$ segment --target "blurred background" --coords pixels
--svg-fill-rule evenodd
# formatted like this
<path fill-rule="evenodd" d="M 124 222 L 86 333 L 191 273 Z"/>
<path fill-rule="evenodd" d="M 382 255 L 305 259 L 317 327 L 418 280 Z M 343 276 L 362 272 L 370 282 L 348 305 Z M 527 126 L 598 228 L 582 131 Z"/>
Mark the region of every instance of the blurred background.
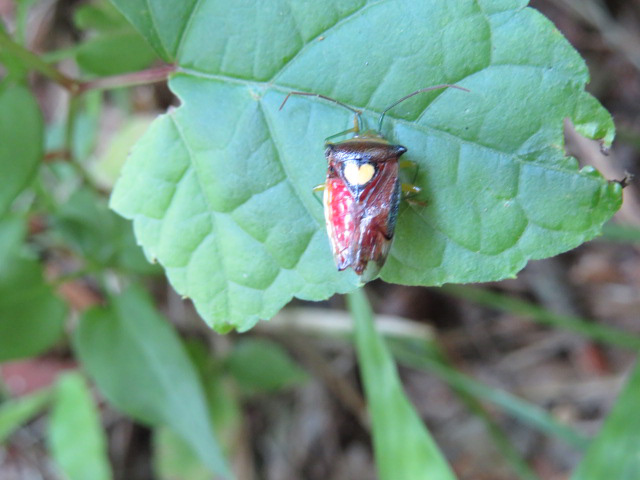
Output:
<path fill-rule="evenodd" d="M 176 102 L 163 83 L 89 94 L 73 106 L 74 133 L 66 131 L 68 95 L 63 89 L 38 75 L 30 75 L 30 83 L 45 117 L 47 146 L 40 196 L 66 200 L 54 218 L 45 207 L 29 218 L 29 238 L 51 282 L 73 312 L 70 329 L 78 313 L 103 302 L 102 289 L 90 273 L 105 266 L 135 272 L 148 286 L 160 310 L 172 321 L 195 355 L 213 359 L 208 368 L 224 370 L 232 399 L 224 412 L 233 465 L 247 479 L 376 479 L 362 391 L 353 347 L 341 337 L 350 322 L 340 297 L 317 305 L 296 301 L 271 322 L 263 323 L 247 334 L 214 335 L 190 307 L 173 292 L 158 269 L 147 264 L 134 243 L 128 223 L 107 211 L 106 198 L 130 147 L 158 114 Z M 640 334 L 640 190 L 632 179 L 624 191 L 624 205 L 601 237 L 559 257 L 530 263 L 516 279 L 490 284 L 432 289 L 373 283 L 368 288 L 376 312 L 387 316 L 384 328 L 401 337 L 425 339 L 440 346 L 446 370 L 407 355 L 407 346 L 395 350 L 408 394 L 461 480 L 505 480 L 517 478 L 507 458 L 509 449 L 489 440 L 486 415 L 505 432 L 507 441 L 518 450 L 542 479 L 567 479 L 583 453 L 548 430 L 533 428 L 515 398 L 496 399 L 502 389 L 545 411 L 587 436 L 596 434 L 617 397 L 636 355 L 615 339 L 596 341 L 598 324 Z M 609 180 L 640 173 L 640 2 L 625 0 L 534 0 L 530 5 L 548 16 L 586 60 L 592 77 L 588 89 L 612 113 L 618 133 L 611 152 L 602 152 L 599 143 L 583 139 L 566 124 L 566 149 L 584 165 L 593 165 Z M 154 52 L 106 2 L 93 2 L 104 16 L 84 8 L 88 2 L 61 0 L 0 0 L 0 16 L 10 31 L 17 31 L 29 50 L 42 54 L 70 75 L 110 75 L 143 69 L 156 62 Z M 115 478 L 131 480 L 158 478 L 193 480 L 211 477 L 194 466 L 192 471 L 175 465 L 193 465 L 173 442 L 112 408 L 96 393 Z M 39 415 L 19 428 L 0 447 L 0 480 L 59 479 L 44 438 L 48 416 Z M 0 364 L 3 397 L 20 397 L 52 384 L 60 374 L 78 367 L 68 343 L 61 340 L 43 354 Z M 474 390 L 487 410 L 481 416 L 461 391 Z M 81 172 L 65 162 L 70 150 L 83 166 Z M 490 389 L 478 393 L 476 381 Z M 153 452 L 163 451 L 164 465 Z M 10 74 L 0 66 L 0 76 Z"/>

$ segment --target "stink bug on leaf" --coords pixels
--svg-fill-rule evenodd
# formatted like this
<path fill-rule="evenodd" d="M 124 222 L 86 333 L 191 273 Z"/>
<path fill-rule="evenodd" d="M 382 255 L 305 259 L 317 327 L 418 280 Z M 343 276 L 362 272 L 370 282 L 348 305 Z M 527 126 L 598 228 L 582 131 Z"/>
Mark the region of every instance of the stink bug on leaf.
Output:
<path fill-rule="evenodd" d="M 399 170 L 402 166 L 398 159 L 407 151 L 406 147 L 390 143 L 381 133 L 382 124 L 385 114 L 400 103 L 420 93 L 449 87 L 469 91 L 456 85 L 444 84 L 418 90 L 398 100 L 384 110 L 379 117 L 377 130 L 362 131 L 362 112 L 327 96 L 305 92 L 290 92 L 281 105 L 281 110 L 291 95 L 314 96 L 333 102 L 355 113 L 353 128 L 330 136 L 325 141 L 325 155 L 329 164 L 325 183 L 315 188 L 324 190 L 324 211 L 327 230 L 337 268 L 341 271 L 351 266 L 363 283 L 375 279 L 384 264 L 391 246 L 401 198 L 405 195 L 420 193 L 419 187 L 409 184 L 400 184 Z M 332 144 L 330 139 L 352 133 L 352 137 Z"/>

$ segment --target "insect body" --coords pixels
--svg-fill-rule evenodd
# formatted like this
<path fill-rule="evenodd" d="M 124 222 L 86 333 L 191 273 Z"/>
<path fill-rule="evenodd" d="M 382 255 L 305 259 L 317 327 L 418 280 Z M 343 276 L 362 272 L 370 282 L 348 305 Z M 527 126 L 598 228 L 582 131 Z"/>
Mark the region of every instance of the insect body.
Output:
<path fill-rule="evenodd" d="M 337 267 L 341 271 L 351 266 L 359 276 L 365 274 L 363 280 L 374 278 L 384 263 L 390 248 L 396 222 L 401 194 L 401 188 L 398 175 L 399 166 L 398 159 L 407 150 L 403 146 L 391 144 L 381 136 L 374 133 L 368 133 L 335 144 L 327 143 L 325 152 L 329 165 L 324 191 L 324 207 L 327 230 Z"/>
<path fill-rule="evenodd" d="M 338 271 L 351 267 L 364 283 L 375 278 L 384 264 L 389 252 L 398 215 L 399 205 L 403 192 L 417 193 L 421 190 L 414 185 L 401 184 L 399 178 L 400 158 L 407 150 L 404 146 L 391 144 L 380 132 L 385 113 L 408 98 L 423 92 L 449 87 L 468 91 L 460 86 L 445 84 L 418 90 L 400 99 L 384 110 L 379 119 L 377 131 L 360 132 L 362 124 L 360 111 L 331 98 L 318 94 L 303 92 L 291 92 L 285 99 L 280 108 L 284 106 L 290 95 L 316 96 L 345 107 L 355 114 L 354 128 L 328 137 L 325 146 L 325 154 L 328 164 L 326 182 L 320 188 L 324 190 L 324 209 L 327 231 Z M 332 144 L 328 139 L 354 132 L 354 137 Z"/>

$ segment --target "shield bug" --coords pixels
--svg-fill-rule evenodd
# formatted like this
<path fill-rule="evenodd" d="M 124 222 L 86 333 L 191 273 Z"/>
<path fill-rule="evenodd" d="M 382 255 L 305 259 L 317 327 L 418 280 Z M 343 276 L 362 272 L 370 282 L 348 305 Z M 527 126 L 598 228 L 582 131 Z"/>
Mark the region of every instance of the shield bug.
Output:
<path fill-rule="evenodd" d="M 404 101 L 420 93 L 449 87 L 469 91 L 459 86 L 450 84 L 443 84 L 417 90 L 403 97 L 384 109 L 379 118 L 377 130 L 363 130 L 361 111 L 327 96 L 305 92 L 290 92 L 280 106 L 281 110 L 291 95 L 314 96 L 338 104 L 354 113 L 354 128 L 332 135 L 325 140 L 325 154 L 328 164 L 327 176 L 324 184 L 315 188 L 324 191 L 323 203 L 327 231 L 337 268 L 341 271 L 351 267 L 364 283 L 375 278 L 384 264 L 390 249 L 398 214 L 400 201 L 403 196 L 420 193 L 420 189 L 414 185 L 400 183 L 399 169 L 413 162 L 399 162 L 400 157 L 408 150 L 404 146 L 391 143 L 381 133 L 383 119 L 388 111 Z M 337 142 L 329 142 L 333 138 L 353 133 L 350 138 Z"/>

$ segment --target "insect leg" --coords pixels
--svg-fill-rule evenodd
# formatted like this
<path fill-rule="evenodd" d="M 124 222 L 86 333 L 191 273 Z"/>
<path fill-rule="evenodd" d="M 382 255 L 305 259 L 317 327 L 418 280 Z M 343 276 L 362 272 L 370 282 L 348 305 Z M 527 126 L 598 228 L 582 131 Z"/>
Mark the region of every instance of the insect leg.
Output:
<path fill-rule="evenodd" d="M 317 185 L 314 187 L 313 187 L 312 191 L 314 194 L 314 196 L 315 200 L 322 204 L 322 202 L 318 195 L 316 195 L 317 193 L 322 192 L 325 190 L 325 183 Z"/>
<path fill-rule="evenodd" d="M 360 132 L 361 128 L 361 124 L 362 122 L 360 113 L 356 113 L 354 116 L 354 127 L 338 133 L 329 136 L 325 138 L 325 143 L 334 138 L 351 133 L 356 134 Z"/>
<path fill-rule="evenodd" d="M 401 186 L 402 195 L 402 199 L 406 201 L 410 204 L 415 206 L 419 206 L 423 207 L 427 205 L 426 202 L 421 201 L 414 198 L 421 193 L 422 189 L 414 184 L 402 183 Z"/>
<path fill-rule="evenodd" d="M 403 196 L 403 198 L 406 198 L 412 196 L 418 195 L 422 190 L 421 188 L 415 185 L 406 183 L 402 183 L 401 188 Z"/>
<path fill-rule="evenodd" d="M 399 168 L 403 169 L 412 168 L 417 168 L 417 163 L 410 160 L 403 160 L 399 161 Z"/>
<path fill-rule="evenodd" d="M 410 160 L 403 160 L 399 161 L 399 168 L 405 170 L 410 169 L 414 169 L 413 176 L 412 181 L 411 179 L 411 184 L 415 184 L 416 181 L 418 176 L 419 170 L 419 164 Z"/>
<path fill-rule="evenodd" d="M 362 125 L 361 111 L 330 97 L 320 94 L 307 92 L 291 91 L 285 98 L 279 108 L 279 110 L 282 110 L 288 100 L 292 95 L 317 97 L 334 103 L 354 113 L 354 128 L 337 133 L 326 138 L 325 142 L 333 138 L 350 133 L 354 133 L 356 134 L 362 130 Z"/>

